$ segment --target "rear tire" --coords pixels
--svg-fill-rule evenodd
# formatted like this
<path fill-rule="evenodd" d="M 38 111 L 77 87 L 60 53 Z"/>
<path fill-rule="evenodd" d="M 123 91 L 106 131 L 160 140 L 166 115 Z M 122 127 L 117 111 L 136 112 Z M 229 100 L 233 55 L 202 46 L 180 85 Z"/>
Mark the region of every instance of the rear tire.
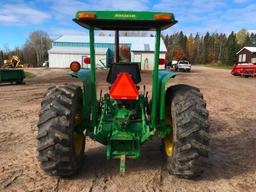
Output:
<path fill-rule="evenodd" d="M 84 153 L 85 138 L 83 134 L 79 134 L 75 131 L 75 127 L 79 123 L 77 120 L 77 114 L 81 115 L 82 107 L 82 92 L 80 87 L 75 85 L 66 85 L 64 86 L 57 86 L 49 88 L 47 93 L 41 104 L 41 110 L 39 115 L 38 130 L 37 141 L 38 139 L 38 145 L 37 149 L 39 154 L 38 159 L 40 163 L 41 168 L 45 171 L 46 174 L 51 175 L 65 177 L 71 176 L 76 173 L 81 166 Z"/>
<path fill-rule="evenodd" d="M 170 117 L 170 121 L 172 125 L 173 129 L 172 137 L 173 145 L 173 150 L 171 155 L 167 156 L 167 168 L 170 174 L 176 175 L 185 178 L 191 178 L 196 177 L 201 175 L 207 163 L 208 157 L 209 135 L 208 112 L 206 109 L 206 103 L 203 96 L 197 88 L 191 86 L 185 85 L 177 85 L 171 87 L 167 89 L 166 96 L 166 115 Z"/>

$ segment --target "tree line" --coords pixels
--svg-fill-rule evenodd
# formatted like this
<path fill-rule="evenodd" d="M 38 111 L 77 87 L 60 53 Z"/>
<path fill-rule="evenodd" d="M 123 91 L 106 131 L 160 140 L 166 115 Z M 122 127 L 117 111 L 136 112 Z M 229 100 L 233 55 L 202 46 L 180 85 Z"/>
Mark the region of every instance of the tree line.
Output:
<path fill-rule="evenodd" d="M 211 33 L 211 35 L 208 31 L 205 35 L 194 34 L 187 35 L 182 32 L 178 32 L 173 34 L 162 36 L 164 40 L 167 49 L 166 60 L 178 60 L 185 59 L 189 61 L 194 64 L 206 64 L 217 63 L 221 64 L 230 65 L 237 63 L 237 57 L 236 53 L 244 46 L 256 46 L 256 34 L 250 33 L 245 29 L 241 29 L 240 31 L 236 33 L 232 32 L 228 35 L 223 33 Z M 10 50 L 7 45 L 3 50 L 0 50 L 0 66 L 5 59 L 10 59 L 14 55 L 18 56 L 21 60 L 21 64 L 29 64 L 30 67 L 40 67 L 44 62 L 48 60 L 48 51 L 51 47 L 52 41 L 47 32 L 43 31 L 35 31 L 30 34 L 26 42 L 22 47 L 18 47 L 13 50 Z M 125 34 L 129 36 L 131 34 Z"/>
<path fill-rule="evenodd" d="M 6 45 L 3 50 L 0 50 L 0 67 L 4 62 L 4 60 L 10 59 L 14 55 L 18 56 L 21 60 L 22 65 L 23 64 L 27 64 L 31 67 L 38 67 L 42 66 L 43 63 L 48 60 L 48 51 L 51 47 L 52 41 L 47 32 L 43 31 L 35 31 L 30 34 L 26 42 L 25 43 L 22 47 L 18 47 L 13 50 L 10 50 L 8 46 Z"/>
<path fill-rule="evenodd" d="M 210 34 L 208 31 L 205 35 L 199 35 L 198 33 L 195 35 L 190 34 L 189 37 L 182 32 L 175 33 L 170 35 L 163 36 L 164 41 L 167 48 L 167 52 L 166 57 L 167 60 L 178 60 L 185 59 L 189 61 L 194 64 L 206 64 L 217 63 L 221 64 L 230 65 L 237 63 L 237 57 L 236 53 L 244 46 L 256 46 L 256 34 L 250 33 L 246 29 L 242 29 L 236 33 L 232 32 L 228 35 L 223 33 L 214 33 Z"/>

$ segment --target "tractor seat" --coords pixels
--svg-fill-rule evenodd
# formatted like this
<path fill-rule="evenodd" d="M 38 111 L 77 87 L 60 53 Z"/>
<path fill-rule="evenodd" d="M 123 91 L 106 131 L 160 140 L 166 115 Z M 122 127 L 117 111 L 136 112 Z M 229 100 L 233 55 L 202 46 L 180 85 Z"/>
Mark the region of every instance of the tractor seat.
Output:
<path fill-rule="evenodd" d="M 113 84 L 116 79 L 118 75 L 118 74 L 123 73 L 129 73 L 131 75 L 132 79 L 135 84 L 139 84 L 141 81 L 140 71 L 139 68 L 138 64 L 134 63 L 114 63 L 110 68 L 107 78 L 107 82 L 111 84 Z"/>

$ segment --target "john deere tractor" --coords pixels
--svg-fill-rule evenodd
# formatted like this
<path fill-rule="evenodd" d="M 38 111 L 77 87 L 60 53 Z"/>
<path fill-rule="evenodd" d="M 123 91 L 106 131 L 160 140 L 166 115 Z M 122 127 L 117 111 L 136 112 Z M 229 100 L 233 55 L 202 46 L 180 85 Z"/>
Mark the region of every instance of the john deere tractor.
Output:
<path fill-rule="evenodd" d="M 159 64 L 164 62 L 159 57 L 161 31 L 168 28 L 177 22 L 173 13 L 120 11 L 78 11 L 73 21 L 89 30 L 90 46 L 90 58 L 85 59 L 90 65 L 90 69 L 82 69 L 79 62 L 75 61 L 70 64 L 71 76 L 80 79 L 82 83 L 82 87 L 72 84 L 50 87 L 41 104 L 38 126 L 38 157 L 41 167 L 47 174 L 64 177 L 72 176 L 79 170 L 83 163 L 85 143 L 85 137 L 88 136 L 94 140 L 106 146 L 106 159 L 116 158 L 120 159 L 120 171 L 123 175 L 125 171 L 125 162 L 127 158 L 138 159 L 141 155 L 141 146 L 153 137 L 162 139 L 163 144 L 162 151 L 166 154 L 168 173 L 187 178 L 192 178 L 201 175 L 207 161 L 209 140 L 208 131 L 209 127 L 208 120 L 208 113 L 206 109 L 206 103 L 199 89 L 191 86 L 182 84 L 166 87 L 166 83 L 175 77 L 175 73 L 159 69 Z M 154 68 L 152 74 L 152 97 L 142 88 L 140 88 L 141 76 L 138 63 L 120 62 L 119 49 L 119 31 L 128 31 L 131 30 L 155 31 Z M 109 85 L 109 90 L 104 92 L 97 96 L 95 60 L 94 30 L 113 30 L 115 34 L 115 63 L 110 67 L 106 81 Z"/>

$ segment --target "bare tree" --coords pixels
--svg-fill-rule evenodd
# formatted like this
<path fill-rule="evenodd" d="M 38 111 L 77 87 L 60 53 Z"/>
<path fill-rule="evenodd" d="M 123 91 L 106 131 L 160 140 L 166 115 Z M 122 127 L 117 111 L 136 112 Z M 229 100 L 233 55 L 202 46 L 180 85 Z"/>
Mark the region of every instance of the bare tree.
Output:
<path fill-rule="evenodd" d="M 48 59 L 48 51 L 51 47 L 51 44 L 52 40 L 50 39 L 48 34 L 44 31 L 35 31 L 30 34 L 29 38 L 26 43 L 24 47 L 28 49 L 34 49 L 34 50 L 36 54 L 36 65 L 37 67 L 42 65 L 44 61 Z"/>
<path fill-rule="evenodd" d="M 23 59 L 24 64 L 29 64 L 29 66 L 37 66 L 37 58 L 36 54 L 35 49 L 31 48 L 33 47 L 28 46 L 25 44 L 23 48 L 23 57 L 24 61 Z"/>

